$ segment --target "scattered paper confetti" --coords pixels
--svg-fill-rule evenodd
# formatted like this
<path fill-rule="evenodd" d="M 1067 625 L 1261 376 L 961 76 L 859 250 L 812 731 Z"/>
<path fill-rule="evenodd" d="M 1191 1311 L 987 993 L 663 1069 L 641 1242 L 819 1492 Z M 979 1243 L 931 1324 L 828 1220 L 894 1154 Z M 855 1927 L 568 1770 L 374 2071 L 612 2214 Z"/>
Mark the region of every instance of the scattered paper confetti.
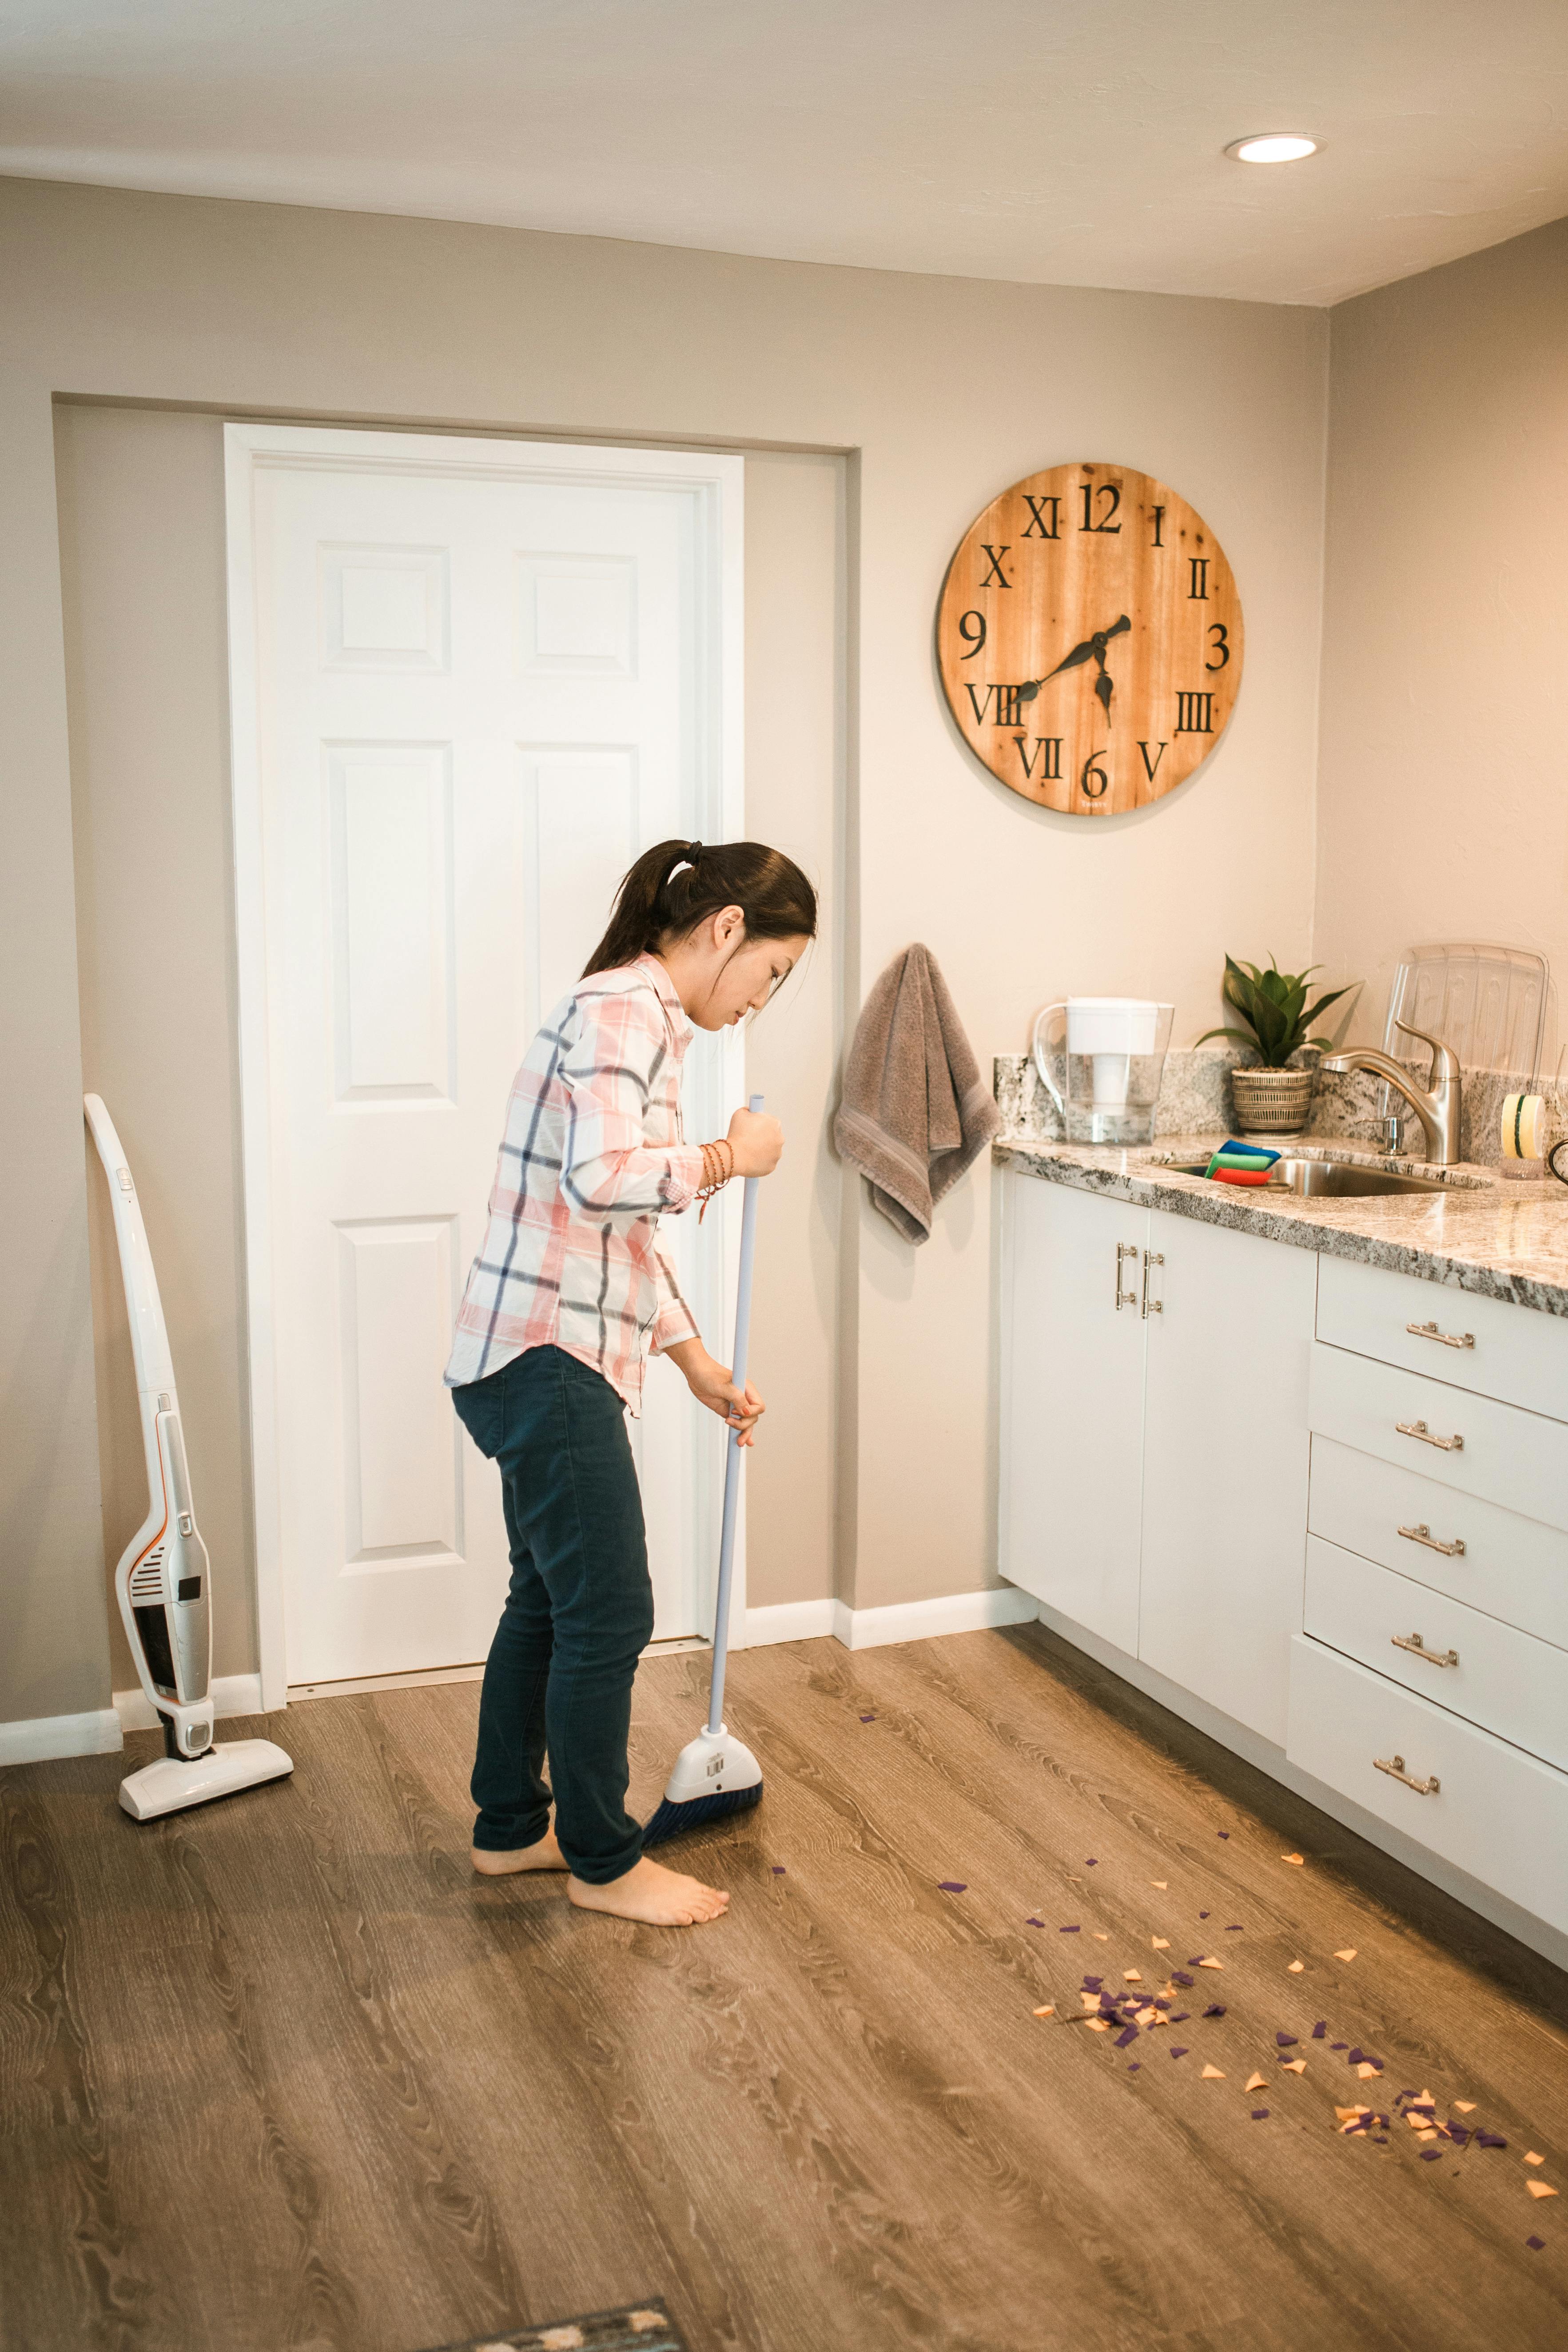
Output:
<path fill-rule="evenodd" d="M 1419 2160 L 1428 2162 L 1441 2160 L 1444 2151 L 1439 2148 L 1423 2148 L 1420 2152 Z"/>
<path fill-rule="evenodd" d="M 1133 1969 L 1127 1969 L 1122 1972 L 1124 1981 L 1137 1983 L 1142 1981 L 1141 1970 Z"/>
<path fill-rule="evenodd" d="M 1097 1865 L 1097 1858 L 1093 1857 L 1086 1858 L 1086 1866 L 1092 1867 Z"/>
<path fill-rule="evenodd" d="M 1545 2242 L 1537 2236 L 1532 2235 L 1524 2242 L 1531 2251 L 1540 2251 L 1543 2249 Z"/>
<path fill-rule="evenodd" d="M 1127 2071 L 1132 2072 L 1140 2070 L 1141 2062 L 1132 2061 L 1134 2062 L 1129 2062 Z"/>
<path fill-rule="evenodd" d="M 1184 2046 L 1171 2046 L 1168 2053 L 1172 2059 L 1178 2059 L 1188 2053 L 1187 2048 Z M 1530 2183 L 1532 2191 L 1541 2184 Z M 1555 2193 L 1553 2190 L 1547 2193 Z"/>
<path fill-rule="evenodd" d="M 1097 1990 L 1087 1990 L 1080 1993 L 1080 2001 L 1085 2011 L 1097 2011 L 1100 2004 L 1100 1997 Z"/>
<path fill-rule="evenodd" d="M 966 1883 L 957 1882 L 939 1882 L 940 1891 L 961 1893 L 966 1891 Z"/>
<path fill-rule="evenodd" d="M 1163 1891 L 1168 1891 L 1168 1882 L 1159 1881 L 1150 1881 L 1152 1885 Z"/>
<path fill-rule="evenodd" d="M 1211 2064 L 1205 2063 L 1202 2070 L 1201 2079 L 1223 2080 L 1226 2078 L 1223 2072 Z"/>
<path fill-rule="evenodd" d="M 1194 1980 L 1182 1970 L 1172 1970 L 1171 1983 L 1187 1989 L 1192 1989 Z"/>
<path fill-rule="evenodd" d="M 1109 1940 L 1108 1935 L 1101 1931 L 1091 1931 L 1095 1939 L 1104 1941 Z"/>
<path fill-rule="evenodd" d="M 1268 2086 L 1266 2078 L 1260 2073 L 1255 2071 L 1244 2085 L 1244 2091 L 1250 2092 Z"/>
<path fill-rule="evenodd" d="M 1345 2106 L 1335 2105 L 1336 2117 L 1342 2122 L 1352 2120 L 1366 2116 L 1371 2112 L 1364 2105 L 1358 2104 Z"/>
<path fill-rule="evenodd" d="M 1251 2120 L 1262 2120 L 1267 2119 L 1270 2110 L 1265 2109 L 1251 2110 Z"/>
<path fill-rule="evenodd" d="M 1544 2163 L 1545 2159 L 1542 2155 L 1532 2151 L 1528 2151 L 1522 2160 L 1527 2164 L 1533 2166 L 1539 2166 Z"/>
<path fill-rule="evenodd" d="M 1228 1839 L 1231 1833 L 1222 1830 L 1216 1832 L 1217 1836 L 1222 1839 Z"/>
<path fill-rule="evenodd" d="M 1348 1948 L 1335 1952 L 1333 1957 L 1342 1961 L 1348 1963 L 1353 1961 L 1357 1956 L 1357 1948 Z"/>
<path fill-rule="evenodd" d="M 1152 1948 L 1158 1950 L 1163 1950 L 1170 1948 L 1170 1939 L 1154 1936 L 1152 1939 Z"/>
<path fill-rule="evenodd" d="M 1226 2013 L 1226 2009 L 1223 2005 L 1212 2004 L 1204 2010 L 1203 2015 L 1206 2018 L 1213 2017 L 1222 2017 Z"/>
<path fill-rule="evenodd" d="M 1116 2047 L 1128 2047 L 1137 2038 L 1138 2029 L 1135 2024 L 1128 2024 L 1117 2038 Z"/>
<path fill-rule="evenodd" d="M 1319 2021 L 1313 2026 L 1311 2038 L 1322 2040 L 1326 2034 L 1326 2021 Z"/>
<path fill-rule="evenodd" d="M 1280 1856 L 1282 1861 L 1289 1864 L 1300 1866 L 1304 1866 L 1304 1858 L 1299 1852 Z"/>
<path fill-rule="evenodd" d="M 1201 1910 L 1197 1916 L 1202 1919 L 1206 1919 L 1211 1914 L 1206 1910 Z"/>
<path fill-rule="evenodd" d="M 1303 1972 L 1305 1964 L 1298 1959 L 1288 1964 L 1289 1972 L 1297 1973 Z"/>
<path fill-rule="evenodd" d="M 1103 1979 L 1097 1975 L 1086 1974 L 1083 1979 L 1083 1989 L 1098 1994 L 1103 1987 Z"/>
<path fill-rule="evenodd" d="M 1036 1928 L 1043 1929 L 1045 1923 L 1037 1917 L 1030 1916 L 1025 1920 L 1025 1924 Z"/>
<path fill-rule="evenodd" d="M 1357 2065 L 1356 2071 L 1359 2078 L 1363 2080 L 1373 2079 L 1382 2072 L 1380 2064 L 1370 2061 L 1365 2061 Z"/>
<path fill-rule="evenodd" d="M 1243 1930 L 1238 1923 L 1233 1923 L 1225 1930 L 1227 1932 L 1242 1932 Z"/>
<path fill-rule="evenodd" d="M 1066 1933 L 1077 1933 L 1081 1931 L 1077 1923 L 1072 1925 L 1060 1927 L 1058 1932 Z"/>
<path fill-rule="evenodd" d="M 1049 2004 L 1034 2010 L 1033 2014 L 1037 2018 L 1050 2017 L 1055 2014 L 1055 2004 Z"/>
<path fill-rule="evenodd" d="M 1473 2101 L 1457 2099 L 1452 2103 L 1458 2111 L 1468 2114 L 1474 2111 L 1477 2103 Z"/>
<path fill-rule="evenodd" d="M 1289 2071 L 1299 2074 L 1305 2073 L 1307 2062 L 1304 2057 L 1284 2062 L 1284 2071 Z"/>
<path fill-rule="evenodd" d="M 1479 2147 L 1506 2148 L 1508 2144 L 1506 2138 L 1499 2135 L 1478 2129 L 1475 2135 L 1475 2144 Z"/>
<path fill-rule="evenodd" d="M 786 1874 L 785 1865 L 772 1865 L 772 1869 L 773 1874 Z"/>
<path fill-rule="evenodd" d="M 1167 2021 L 1172 2024 L 1186 2021 L 1191 2013 L 1184 2011 L 1173 2014 Z"/>
<path fill-rule="evenodd" d="M 1087 2030 L 1098 2032 L 1107 2032 L 1110 2030 L 1108 2022 L 1103 2019 L 1097 2017 L 1091 2017 L 1087 2021 Z"/>
<path fill-rule="evenodd" d="M 1330 2043 L 1331 2050 L 1337 2052 L 1346 2049 L 1348 2045 L 1342 2040 Z"/>
<path fill-rule="evenodd" d="M 1531 2197 L 1537 2199 L 1554 2197 L 1559 2193 L 1555 2188 L 1542 2181 L 1531 2179 L 1524 2184 Z"/>
<path fill-rule="evenodd" d="M 1276 2035 L 1277 2045 L 1282 2048 L 1291 2046 L 1296 2043 L 1298 2037 L 1282 2031 L 1277 2031 Z"/>
<path fill-rule="evenodd" d="M 1216 1958 L 1211 1957 L 1205 1957 L 1197 1961 L 1196 1965 L 1208 1969 L 1222 1969 L 1225 1964 Z"/>

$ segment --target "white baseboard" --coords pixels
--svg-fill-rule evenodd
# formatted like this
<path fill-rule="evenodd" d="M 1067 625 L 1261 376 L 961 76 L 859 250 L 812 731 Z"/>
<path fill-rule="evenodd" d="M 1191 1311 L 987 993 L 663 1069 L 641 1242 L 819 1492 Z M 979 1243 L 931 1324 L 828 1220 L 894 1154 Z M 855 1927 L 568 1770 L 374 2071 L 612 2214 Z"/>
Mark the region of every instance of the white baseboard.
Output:
<path fill-rule="evenodd" d="M 261 1714 L 261 1677 L 256 1673 L 216 1678 L 211 1686 L 216 1717 Z M 113 1707 L 120 1727 L 125 1731 L 157 1729 L 160 1717 L 139 1686 L 113 1693 Z M 110 1745 L 119 1747 L 118 1738 Z"/>
<path fill-rule="evenodd" d="M 750 1647 L 831 1635 L 836 1631 L 835 1612 L 840 1605 L 830 1597 L 815 1600 L 746 1610 L 744 1622 L 745 1646 Z"/>
<path fill-rule="evenodd" d="M 1014 1586 L 1005 1586 L 858 1611 L 836 1601 L 836 1636 L 847 1649 L 856 1650 L 1037 1621 L 1038 1611 L 1036 1600 Z"/>
<path fill-rule="evenodd" d="M 840 1600 L 828 1598 L 747 1611 L 745 1620 L 745 1647 L 832 1635 L 852 1651 L 1036 1620 L 1038 1606 L 1031 1597 L 1010 1586 L 857 1611 Z"/>
<path fill-rule="evenodd" d="M 0 1766 L 119 1751 L 121 1745 L 121 1717 L 111 1708 L 0 1723 Z"/>

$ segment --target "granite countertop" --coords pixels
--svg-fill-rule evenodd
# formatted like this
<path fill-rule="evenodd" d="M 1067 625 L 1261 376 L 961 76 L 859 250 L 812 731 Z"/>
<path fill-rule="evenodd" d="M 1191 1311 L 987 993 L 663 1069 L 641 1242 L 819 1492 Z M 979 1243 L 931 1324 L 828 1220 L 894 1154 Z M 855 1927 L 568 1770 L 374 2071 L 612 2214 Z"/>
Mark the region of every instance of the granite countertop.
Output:
<path fill-rule="evenodd" d="M 1446 1178 L 1442 1192 L 1306 1200 L 1280 1188 L 1239 1188 L 1177 1172 L 1162 1161 L 1206 1159 L 1226 1139 L 1222 1132 L 1166 1138 L 1139 1148 L 1080 1146 L 1005 1130 L 993 1144 L 993 1161 L 1061 1185 L 1127 1200 L 1205 1222 L 1568 1317 L 1568 1189 L 1554 1181 L 1514 1182 L 1475 1162 L 1439 1171 L 1418 1161 L 1379 1155 L 1363 1141 L 1340 1143 L 1322 1136 L 1282 1147 L 1297 1158 L 1333 1157 L 1400 1172 Z"/>

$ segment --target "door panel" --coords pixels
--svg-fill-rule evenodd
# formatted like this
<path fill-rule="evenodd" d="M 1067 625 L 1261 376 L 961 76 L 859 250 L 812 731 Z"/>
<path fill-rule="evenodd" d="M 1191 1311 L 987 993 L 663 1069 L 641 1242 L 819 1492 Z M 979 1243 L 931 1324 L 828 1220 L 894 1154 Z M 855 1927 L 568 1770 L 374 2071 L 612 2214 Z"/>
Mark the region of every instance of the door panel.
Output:
<path fill-rule="evenodd" d="M 509 1086 L 531 1034 L 583 969 L 626 866 L 652 840 L 742 832 L 728 695 L 739 542 L 718 529 L 719 496 L 739 499 L 741 461 L 637 453 L 230 427 L 268 451 L 254 467 L 255 744 L 265 996 L 263 1102 L 277 1496 L 289 1682 L 323 1682 L 473 1662 L 486 1654 L 507 1570 L 496 1473 L 458 1433 L 441 1379 L 458 1296 L 481 1236 Z M 702 1631 L 709 1610 L 722 1431 L 657 1361 L 633 1441 L 643 1478 L 658 1638 Z M 721 1351 L 726 1223 L 669 1219 L 663 1234 L 702 1329 Z M 699 1035 L 686 1063 L 688 1133 L 720 1133 L 743 1087 L 737 1045 Z"/>
<path fill-rule="evenodd" d="M 1307 1252 L 1156 1211 L 1150 1215 L 1150 1246 L 1165 1260 L 1158 1270 L 1162 1312 L 1149 1319 L 1144 1443 L 1142 1595 L 1137 1654 L 1143 1662 L 1282 1747 L 1286 1737 L 1290 1638 L 1301 1630 L 1308 1477 L 1307 1373 L 1313 1328 L 1317 1257 Z"/>
<path fill-rule="evenodd" d="M 1142 1254 L 1148 1230 L 1148 1212 L 1026 1176 L 1006 1177 L 1007 1316 L 1001 1570 L 1010 1580 L 1131 1654 L 1137 1646 L 1144 1346 L 1140 1307 Z"/>

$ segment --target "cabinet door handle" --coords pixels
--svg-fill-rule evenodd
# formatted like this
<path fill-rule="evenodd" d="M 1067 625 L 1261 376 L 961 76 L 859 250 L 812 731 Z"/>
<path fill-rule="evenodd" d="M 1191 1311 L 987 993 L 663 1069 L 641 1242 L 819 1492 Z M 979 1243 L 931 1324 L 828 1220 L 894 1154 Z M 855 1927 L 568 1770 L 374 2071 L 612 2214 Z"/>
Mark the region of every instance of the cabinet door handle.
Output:
<path fill-rule="evenodd" d="M 1419 1633 L 1413 1633 L 1409 1637 L 1391 1636 L 1392 1645 L 1421 1657 L 1440 1667 L 1457 1667 L 1460 1662 L 1457 1650 L 1450 1648 L 1445 1653 L 1432 1653 L 1426 1647 Z"/>
<path fill-rule="evenodd" d="M 1409 1322 L 1405 1328 L 1410 1335 L 1430 1339 L 1454 1349 L 1473 1349 L 1476 1344 L 1474 1335 L 1468 1332 L 1457 1336 L 1441 1332 L 1435 1319 L 1423 1324 Z"/>
<path fill-rule="evenodd" d="M 1123 1306 L 1137 1307 L 1139 1303 L 1138 1292 L 1132 1288 L 1123 1289 L 1121 1276 L 1123 1261 L 1129 1259 L 1136 1262 L 1140 1254 L 1137 1245 L 1118 1244 L 1116 1254 L 1115 1293 L 1115 1308 L 1119 1313 Z"/>
<path fill-rule="evenodd" d="M 1418 1543 L 1446 1557 L 1462 1557 L 1467 1552 L 1464 1539 L 1458 1538 L 1446 1542 L 1434 1538 L 1426 1523 L 1419 1523 L 1413 1527 L 1398 1526 L 1395 1531 L 1400 1537 Z"/>
<path fill-rule="evenodd" d="M 1414 1779 L 1405 1771 L 1404 1757 L 1396 1755 L 1388 1759 L 1373 1759 L 1374 1768 L 1396 1779 L 1417 1793 L 1423 1795 L 1435 1795 L 1440 1792 L 1440 1780 L 1435 1773 L 1423 1780 Z"/>
<path fill-rule="evenodd" d="M 1439 1436 L 1428 1431 L 1427 1423 L 1424 1419 L 1406 1423 L 1395 1423 L 1396 1433 L 1416 1439 L 1445 1451 L 1458 1451 L 1463 1449 L 1464 1441 L 1462 1435 L 1458 1433 L 1449 1437 Z"/>
<path fill-rule="evenodd" d="M 1163 1254 L 1144 1250 L 1143 1255 L 1142 1316 L 1145 1319 L 1152 1315 L 1163 1313 L 1163 1300 L 1151 1298 L 1149 1291 L 1150 1270 L 1152 1265 L 1163 1265 Z"/>

